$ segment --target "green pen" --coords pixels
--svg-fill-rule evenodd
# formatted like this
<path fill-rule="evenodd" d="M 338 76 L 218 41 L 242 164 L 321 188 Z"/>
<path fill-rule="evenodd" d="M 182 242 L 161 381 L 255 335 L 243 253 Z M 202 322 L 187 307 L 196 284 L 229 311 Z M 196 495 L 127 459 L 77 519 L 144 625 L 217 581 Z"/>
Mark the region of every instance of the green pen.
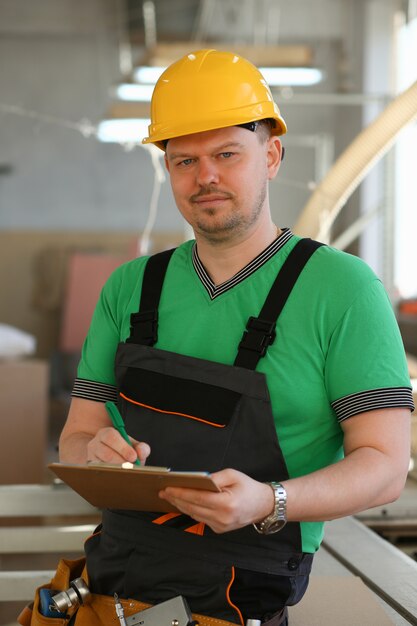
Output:
<path fill-rule="evenodd" d="M 105 407 L 111 419 L 112 423 L 114 427 L 121 435 L 128 444 L 133 447 L 132 443 L 125 429 L 124 422 L 122 417 L 116 405 L 110 401 L 105 402 Z M 136 466 L 141 464 L 138 457 L 135 461 Z"/>

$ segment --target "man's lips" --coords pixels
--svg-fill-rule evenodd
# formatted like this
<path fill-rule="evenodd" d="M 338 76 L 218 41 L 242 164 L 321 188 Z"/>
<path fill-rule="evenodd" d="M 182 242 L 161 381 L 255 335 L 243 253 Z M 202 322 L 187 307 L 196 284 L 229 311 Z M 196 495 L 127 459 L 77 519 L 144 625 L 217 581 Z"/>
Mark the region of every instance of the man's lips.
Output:
<path fill-rule="evenodd" d="M 203 204 L 207 204 L 215 202 L 222 202 L 231 198 L 227 195 L 209 194 L 210 195 L 199 196 L 195 196 L 191 198 L 192 203 Z"/>

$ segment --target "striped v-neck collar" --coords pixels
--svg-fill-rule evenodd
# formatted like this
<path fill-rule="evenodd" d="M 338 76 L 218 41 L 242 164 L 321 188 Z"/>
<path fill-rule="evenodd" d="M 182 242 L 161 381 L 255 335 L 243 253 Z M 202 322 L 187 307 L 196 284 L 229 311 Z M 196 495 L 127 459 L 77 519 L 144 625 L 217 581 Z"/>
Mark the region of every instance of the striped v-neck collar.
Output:
<path fill-rule="evenodd" d="M 192 260 L 194 268 L 199 278 L 212 300 L 221 295 L 244 280 L 262 266 L 280 250 L 288 241 L 294 235 L 289 228 L 285 228 L 279 237 L 273 241 L 270 245 L 251 261 L 232 277 L 219 285 L 215 285 L 204 267 L 198 255 L 196 242 L 193 246 L 192 253 Z"/>

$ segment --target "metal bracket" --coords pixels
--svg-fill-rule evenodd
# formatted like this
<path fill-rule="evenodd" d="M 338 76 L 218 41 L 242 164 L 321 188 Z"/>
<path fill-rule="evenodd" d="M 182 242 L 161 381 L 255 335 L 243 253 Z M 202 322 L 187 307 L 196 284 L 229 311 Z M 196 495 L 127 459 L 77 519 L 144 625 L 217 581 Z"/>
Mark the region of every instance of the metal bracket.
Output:
<path fill-rule="evenodd" d="M 144 610 L 125 618 L 127 626 L 191 626 L 197 623 L 193 621 L 191 612 L 185 599 L 181 595 Z"/>

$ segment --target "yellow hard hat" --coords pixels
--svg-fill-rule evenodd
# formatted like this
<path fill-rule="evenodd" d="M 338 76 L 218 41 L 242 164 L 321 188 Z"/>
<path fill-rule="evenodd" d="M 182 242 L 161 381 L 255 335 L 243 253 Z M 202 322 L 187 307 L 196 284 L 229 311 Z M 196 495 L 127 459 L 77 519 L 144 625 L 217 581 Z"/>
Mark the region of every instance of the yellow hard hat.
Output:
<path fill-rule="evenodd" d="M 149 136 L 143 139 L 143 144 L 152 143 L 165 150 L 165 141 L 172 138 L 199 132 L 243 124 L 267 118 L 275 120 L 275 125 L 271 132 L 275 135 L 283 135 L 287 128 L 268 86 L 260 71 L 251 63 L 242 57 L 230 52 L 206 49 L 190 53 L 172 64 L 165 70 L 156 83 L 151 102 L 151 123 L 148 128 Z"/>

